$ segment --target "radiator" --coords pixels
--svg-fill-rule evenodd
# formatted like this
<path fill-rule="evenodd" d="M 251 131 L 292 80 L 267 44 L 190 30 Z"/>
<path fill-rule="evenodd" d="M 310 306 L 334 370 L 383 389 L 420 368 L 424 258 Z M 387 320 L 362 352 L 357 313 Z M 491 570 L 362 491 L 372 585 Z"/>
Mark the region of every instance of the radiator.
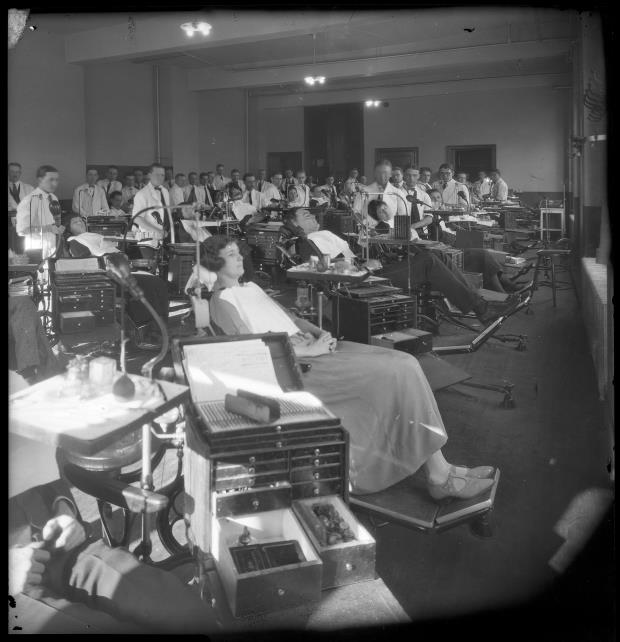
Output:
<path fill-rule="evenodd" d="M 600 400 L 604 400 L 608 392 L 609 378 L 609 366 L 608 361 L 610 348 L 608 331 L 607 266 L 601 264 L 597 264 L 595 258 L 582 257 L 582 309 L 590 348 L 596 372 Z"/>

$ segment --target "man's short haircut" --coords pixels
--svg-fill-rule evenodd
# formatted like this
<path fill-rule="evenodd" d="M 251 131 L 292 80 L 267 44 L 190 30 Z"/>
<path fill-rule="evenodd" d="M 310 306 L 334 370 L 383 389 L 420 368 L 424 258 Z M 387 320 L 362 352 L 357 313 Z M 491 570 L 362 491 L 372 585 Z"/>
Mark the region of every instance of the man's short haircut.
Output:
<path fill-rule="evenodd" d="M 118 172 L 118 167 L 114 165 L 109 165 L 107 168 L 108 170 L 112 169 L 116 169 Z"/>
<path fill-rule="evenodd" d="M 125 174 L 124 178 L 126 179 L 130 177 L 135 178 L 135 176 L 133 172 L 132 172 Z"/>
<path fill-rule="evenodd" d="M 429 196 L 435 193 L 441 196 L 441 192 L 439 190 L 435 189 L 430 189 L 428 193 Z"/>
<path fill-rule="evenodd" d="M 109 194 L 109 200 L 111 201 L 114 197 L 119 196 L 123 197 L 121 191 L 115 190 Z"/>
<path fill-rule="evenodd" d="M 93 171 L 97 173 L 98 175 L 98 171 L 96 167 L 92 166 L 88 166 L 86 170 L 86 173 Z"/>
<path fill-rule="evenodd" d="M 410 170 L 417 171 L 417 172 L 421 172 L 421 170 L 420 170 L 415 166 L 410 165 L 405 168 L 404 173 Z"/>
<path fill-rule="evenodd" d="M 303 169 L 299 169 L 294 173 L 298 174 L 302 173 L 306 174 L 305 170 Z"/>
<path fill-rule="evenodd" d="M 210 170 L 211 171 L 207 171 L 206 174 L 209 175 L 213 175 L 216 173 L 214 172 Z"/>
<path fill-rule="evenodd" d="M 145 170 L 142 168 L 141 168 L 137 167 L 139 168 L 134 168 L 134 174 L 135 176 L 135 172 L 140 172 L 144 173 Z"/>
<path fill-rule="evenodd" d="M 70 226 L 72 220 L 77 218 L 85 221 L 84 217 L 72 211 L 70 211 L 63 215 L 61 219 L 61 223 L 65 228 L 64 235 L 66 240 L 71 235 Z"/>
<path fill-rule="evenodd" d="M 430 167 L 424 166 L 419 168 L 420 173 L 423 172 L 428 172 L 432 174 L 432 170 Z"/>
<path fill-rule="evenodd" d="M 448 163 L 444 163 L 439 166 L 439 171 L 444 170 L 449 170 L 453 172 L 454 172 L 454 169 L 452 165 Z"/>
<path fill-rule="evenodd" d="M 392 169 L 392 164 L 390 160 L 388 159 L 382 159 L 375 163 L 374 169 L 376 169 L 381 166 L 388 166 Z"/>
<path fill-rule="evenodd" d="M 8 163 L 8 168 L 13 167 L 19 167 L 20 171 L 22 168 L 22 167 L 20 163 L 15 162 L 12 162 Z"/>
<path fill-rule="evenodd" d="M 222 164 L 220 163 L 216 165 L 216 169 L 221 168 L 219 167 L 224 168 L 224 164 Z"/>
<path fill-rule="evenodd" d="M 165 168 L 163 164 L 159 163 L 153 163 L 149 166 L 148 170 L 150 174 L 155 168 L 163 169 L 165 172 Z"/>
<path fill-rule="evenodd" d="M 237 172 L 235 173 L 240 173 L 240 170 L 234 168 L 232 169 L 231 170 L 231 174 Z"/>
<path fill-rule="evenodd" d="M 205 177 L 209 176 L 207 172 L 201 172 L 199 175 L 200 178 Z"/>
<path fill-rule="evenodd" d="M 188 173 L 188 177 L 193 175 L 194 176 L 198 176 L 198 173 L 196 171 L 192 171 Z"/>
<path fill-rule="evenodd" d="M 489 173 L 498 173 L 496 174 L 501 175 L 500 171 L 496 168 L 492 169 L 491 169 Z"/>
<path fill-rule="evenodd" d="M 254 173 L 252 172 L 247 172 L 243 175 L 243 179 L 244 181 L 250 177 L 255 177 Z"/>
<path fill-rule="evenodd" d="M 403 170 L 402 168 L 398 166 L 394 166 L 393 168 L 392 166 L 392 171 L 400 171 L 402 174 Z"/>
<path fill-rule="evenodd" d="M 55 172 L 57 173 L 58 171 L 54 166 L 48 165 L 42 165 L 37 168 L 36 175 L 37 178 L 42 178 L 48 173 Z"/>
<path fill-rule="evenodd" d="M 357 168 L 353 168 L 348 172 L 350 173 L 354 171 L 359 173 L 359 170 Z"/>
<path fill-rule="evenodd" d="M 183 173 L 178 173 L 175 175 L 175 179 L 182 177 L 185 177 L 185 174 Z"/>

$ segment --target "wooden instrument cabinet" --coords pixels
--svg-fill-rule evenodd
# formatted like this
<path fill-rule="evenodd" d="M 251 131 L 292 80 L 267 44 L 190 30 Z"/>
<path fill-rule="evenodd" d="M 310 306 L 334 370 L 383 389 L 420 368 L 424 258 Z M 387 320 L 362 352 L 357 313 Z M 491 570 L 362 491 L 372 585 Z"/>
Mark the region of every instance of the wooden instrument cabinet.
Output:
<path fill-rule="evenodd" d="M 283 415 L 273 424 L 260 424 L 235 414 L 223 420 L 222 403 L 193 401 L 187 414 L 185 469 L 186 517 L 190 538 L 198 555 L 212 556 L 234 615 L 240 617 L 279 610 L 319 600 L 321 590 L 375 578 L 375 541 L 348 509 L 348 436 L 339 419 L 318 402 L 292 414 L 286 414 L 286 402 L 281 402 Z M 287 335 L 283 333 L 197 338 L 174 338 L 172 350 L 177 381 L 186 381 L 184 350 L 190 345 L 261 339 L 268 346 L 279 385 L 285 393 L 303 390 L 302 374 Z M 257 553 L 251 567 L 239 570 L 233 556 L 256 549 L 288 543 L 291 555 L 293 542 L 300 558 L 268 568 Z M 332 505 L 355 538 L 329 545 L 321 535 L 322 522 L 312 509 L 320 503 Z M 239 539 L 245 533 L 250 543 L 245 549 L 240 548 Z"/>

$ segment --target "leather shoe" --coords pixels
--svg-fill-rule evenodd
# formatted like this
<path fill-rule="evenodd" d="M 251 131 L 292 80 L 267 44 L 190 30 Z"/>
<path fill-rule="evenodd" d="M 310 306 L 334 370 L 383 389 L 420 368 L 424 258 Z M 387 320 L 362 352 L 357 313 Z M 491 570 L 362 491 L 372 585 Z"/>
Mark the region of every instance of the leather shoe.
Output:
<path fill-rule="evenodd" d="M 479 479 L 491 479 L 495 472 L 495 467 L 489 466 L 481 466 L 470 468 L 463 466 L 452 465 L 450 468 L 450 474 L 454 476 L 461 476 L 461 473 L 457 469 L 465 470 L 464 476 Z"/>
<path fill-rule="evenodd" d="M 470 499 L 479 495 L 490 489 L 494 483 L 492 479 L 479 479 L 471 477 L 456 476 L 449 474 L 447 480 L 442 484 L 436 484 L 428 483 L 428 490 L 431 497 L 436 501 L 440 501 L 448 499 Z"/>

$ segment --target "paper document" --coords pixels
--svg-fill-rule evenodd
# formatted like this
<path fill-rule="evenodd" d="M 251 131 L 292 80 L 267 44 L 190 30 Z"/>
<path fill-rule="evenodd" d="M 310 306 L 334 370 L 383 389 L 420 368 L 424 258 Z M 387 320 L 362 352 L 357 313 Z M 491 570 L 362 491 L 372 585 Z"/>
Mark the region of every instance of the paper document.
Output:
<path fill-rule="evenodd" d="M 185 368 L 192 396 L 195 403 L 210 401 L 222 401 L 227 393 L 235 393 L 240 389 L 269 396 L 281 395 L 282 391 L 278 383 L 269 348 L 261 339 L 244 340 L 184 346 Z"/>

